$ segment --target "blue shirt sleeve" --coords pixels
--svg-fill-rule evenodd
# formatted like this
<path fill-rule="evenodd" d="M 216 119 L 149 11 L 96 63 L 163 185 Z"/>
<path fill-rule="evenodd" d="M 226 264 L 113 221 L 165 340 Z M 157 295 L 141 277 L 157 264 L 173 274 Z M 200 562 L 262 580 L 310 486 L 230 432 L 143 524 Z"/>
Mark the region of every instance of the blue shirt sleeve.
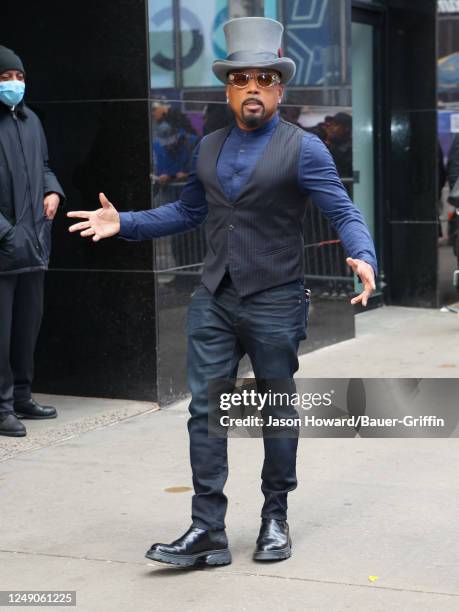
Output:
<path fill-rule="evenodd" d="M 306 195 L 310 196 L 313 202 L 329 220 L 337 232 L 346 252 L 353 258 L 361 259 L 372 266 L 376 276 L 378 271 L 374 244 L 368 228 L 361 212 L 349 197 L 338 175 L 334 161 L 326 145 L 315 135 L 306 133 L 303 138 L 300 157 L 298 177 L 300 188 Z"/>
<path fill-rule="evenodd" d="M 208 213 L 208 205 L 206 200 L 204 187 L 196 174 L 196 165 L 200 145 L 198 144 L 194 150 L 191 170 L 186 184 L 178 201 L 164 205 L 154 209 L 134 212 L 120 212 L 120 231 L 119 236 L 127 240 L 145 240 L 188 231 L 193 229 L 205 221 Z"/>

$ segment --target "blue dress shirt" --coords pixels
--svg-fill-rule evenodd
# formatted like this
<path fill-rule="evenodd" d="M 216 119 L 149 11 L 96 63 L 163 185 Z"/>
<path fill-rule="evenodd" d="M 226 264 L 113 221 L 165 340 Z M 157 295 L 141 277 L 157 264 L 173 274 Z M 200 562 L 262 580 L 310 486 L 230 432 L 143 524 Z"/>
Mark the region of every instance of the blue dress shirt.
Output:
<path fill-rule="evenodd" d="M 225 141 L 217 162 L 217 176 L 222 187 L 229 200 L 233 202 L 253 171 L 257 162 L 271 138 L 275 128 L 279 122 L 279 117 L 277 113 L 271 120 L 256 130 L 250 131 L 242 130 L 236 124 Z"/>
<path fill-rule="evenodd" d="M 329 220 L 337 232 L 347 254 L 353 258 L 359 258 L 369 263 L 377 275 L 377 264 L 374 244 L 366 224 L 360 211 L 350 199 L 338 175 L 332 156 L 323 142 L 315 135 L 305 131 L 303 138 L 298 168 L 298 186 L 305 196 L 310 196 L 313 202 Z M 150 210 L 120 213 L 120 237 L 130 240 L 144 240 L 192 230 L 207 219 L 208 209 L 204 187 L 196 174 L 196 163 L 199 152 L 200 143 L 194 151 L 191 171 L 178 201 Z M 248 179 L 264 149 L 268 143 L 279 121 L 279 115 L 275 114 L 273 118 L 261 127 L 251 131 L 243 131 L 235 124 L 225 141 L 217 161 L 217 176 L 225 193 L 230 201 L 234 201 L 239 191 Z"/>

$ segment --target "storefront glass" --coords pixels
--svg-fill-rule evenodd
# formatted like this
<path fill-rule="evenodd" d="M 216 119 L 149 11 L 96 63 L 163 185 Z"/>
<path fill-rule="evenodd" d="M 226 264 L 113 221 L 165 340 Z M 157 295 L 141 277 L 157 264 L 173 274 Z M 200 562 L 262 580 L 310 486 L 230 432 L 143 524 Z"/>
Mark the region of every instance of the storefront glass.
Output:
<path fill-rule="evenodd" d="M 223 25 L 230 17 L 264 16 L 280 20 L 284 25 L 283 54 L 294 59 L 297 65 L 297 73 L 287 89 L 281 107 L 281 115 L 289 121 L 313 132 L 325 142 L 334 157 L 340 175 L 351 196 L 353 192 L 351 80 L 350 62 L 351 12 L 350 0 L 303 0 L 298 2 L 269 0 L 149 0 L 149 28 L 152 175 L 153 208 L 178 200 L 191 168 L 193 150 L 203 136 L 232 122 L 232 115 L 227 106 L 223 86 L 212 73 L 212 61 L 226 57 Z M 155 240 L 154 270 L 157 276 L 157 292 L 160 369 L 169 380 L 163 380 L 160 371 L 160 385 L 166 388 L 176 382 L 177 370 L 185 376 L 184 352 L 169 350 L 178 345 L 185 336 L 186 310 L 191 294 L 198 283 L 206 250 L 205 226 L 192 231 Z M 345 261 L 345 255 L 335 231 L 310 201 L 307 205 L 304 227 L 304 251 L 306 280 L 318 296 L 343 296 L 354 287 L 353 276 Z"/>

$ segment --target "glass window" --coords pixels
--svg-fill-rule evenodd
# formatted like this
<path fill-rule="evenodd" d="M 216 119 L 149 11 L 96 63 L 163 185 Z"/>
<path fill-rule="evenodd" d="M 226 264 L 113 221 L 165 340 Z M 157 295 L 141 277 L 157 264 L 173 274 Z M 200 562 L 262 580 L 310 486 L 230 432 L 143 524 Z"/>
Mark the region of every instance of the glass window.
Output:
<path fill-rule="evenodd" d="M 348 47 L 350 20 L 350 3 L 345 1 L 337 3 L 332 0 L 326 0 L 295 2 L 283 0 L 282 5 L 282 20 L 285 28 L 284 41 L 284 54 L 294 59 L 297 64 L 297 71 L 292 85 L 298 86 L 323 87 L 349 85 L 349 60 Z"/>
<path fill-rule="evenodd" d="M 180 0 L 180 14 L 181 26 L 180 30 L 181 46 L 181 66 L 183 83 L 183 87 L 221 87 L 220 81 L 213 75 L 212 64 L 215 59 L 226 57 L 224 35 L 222 26 L 229 19 L 228 2 L 224 0 Z"/>
<path fill-rule="evenodd" d="M 225 41 L 222 26 L 229 19 L 239 17 L 264 15 L 264 0 L 149 0 L 149 29 L 151 76 L 151 86 L 153 90 L 168 88 L 198 88 L 221 87 L 221 83 L 214 76 L 211 69 L 214 59 L 226 57 Z M 276 0 L 267 0 L 267 16 L 276 17 Z"/>
<path fill-rule="evenodd" d="M 459 104 L 459 3 L 456 12 L 440 13 L 438 20 L 438 90 L 440 107 L 446 107 L 453 104 L 457 107 Z"/>
<path fill-rule="evenodd" d="M 151 89 L 175 88 L 176 84 L 175 74 L 176 70 L 175 59 L 174 18 L 173 3 L 169 0 L 149 0 L 149 40 Z"/>
<path fill-rule="evenodd" d="M 300 1 L 278 0 L 149 0 L 149 25 L 151 84 L 152 91 L 158 93 L 170 89 L 180 99 L 182 90 L 187 98 L 204 99 L 218 99 L 216 92 L 222 91 L 222 85 L 213 74 L 211 68 L 213 60 L 226 57 L 226 52 L 223 25 L 227 20 L 234 17 L 263 15 L 283 22 L 285 28 L 282 52 L 297 62 L 297 72 L 289 87 L 307 89 L 312 97 L 312 104 L 322 103 L 326 105 L 350 105 L 349 41 L 351 0 L 344 0 L 337 3 L 333 0 L 304 0 Z"/>

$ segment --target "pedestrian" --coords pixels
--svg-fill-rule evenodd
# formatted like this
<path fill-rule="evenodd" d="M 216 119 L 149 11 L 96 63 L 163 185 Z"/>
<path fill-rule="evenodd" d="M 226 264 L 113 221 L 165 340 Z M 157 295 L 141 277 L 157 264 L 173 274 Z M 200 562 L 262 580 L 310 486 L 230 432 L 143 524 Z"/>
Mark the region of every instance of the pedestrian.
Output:
<path fill-rule="evenodd" d="M 189 408 L 190 457 L 193 477 L 192 523 L 187 532 L 170 544 L 154 543 L 145 555 L 151 559 L 187 567 L 202 562 L 212 566 L 232 562 L 225 530 L 227 499 L 223 491 L 228 472 L 227 439 L 208 436 L 208 384 L 211 379 L 235 379 L 242 355 L 249 354 L 257 381 L 280 379 L 290 387 L 299 364 L 297 355 L 300 341 L 305 338 L 309 303 L 304 287 L 303 224 L 307 195 L 331 221 L 348 252 L 347 263 L 363 282 L 364 291 L 350 301 L 365 306 L 375 286 L 376 260 L 374 245 L 362 216 L 343 187 L 328 149 L 319 138 L 279 118 L 278 108 L 287 82 L 295 75 L 295 63 L 280 53 L 283 25 L 271 19 L 253 17 L 230 20 L 224 27 L 228 51 L 227 59 L 213 62 L 213 72 L 226 86 L 227 102 L 234 114 L 236 123 L 205 136 L 196 148 L 188 181 L 178 201 L 147 211 L 118 213 L 102 192 L 99 196 L 103 208 L 93 211 L 73 211 L 67 216 L 86 219 L 68 228 L 95 241 L 118 234 L 125 239 L 144 240 L 193 229 L 207 219 L 208 248 L 201 283 L 192 298 L 188 313 L 188 381 L 192 396 Z M 287 518 L 287 494 L 297 487 L 296 464 L 298 428 L 288 437 L 264 437 L 265 458 L 261 476 L 264 501 L 254 559 L 262 561 L 289 558 L 292 549 Z"/>
<path fill-rule="evenodd" d="M 448 230 L 447 241 L 448 245 L 452 246 L 456 256 L 459 256 L 455 245 L 459 241 L 458 236 L 458 218 L 456 211 L 459 207 L 459 199 L 457 195 L 459 187 L 459 134 L 456 134 L 453 140 L 448 153 L 448 159 L 446 169 L 446 177 L 450 190 L 450 194 L 448 198 L 448 202 L 454 209 L 448 214 Z M 440 171 L 439 180 L 443 178 Z"/>
<path fill-rule="evenodd" d="M 19 419 L 44 419 L 57 417 L 57 413 L 54 407 L 40 405 L 32 399 L 31 390 L 34 367 L 33 356 L 42 318 L 43 306 L 44 276 L 48 265 L 50 250 L 52 220 L 64 195 L 62 188 L 48 165 L 47 143 L 40 121 L 34 112 L 26 106 L 23 99 L 25 88 L 25 71 L 21 59 L 10 49 L 0 45 L 0 436 L 26 436 L 26 428 Z"/>
<path fill-rule="evenodd" d="M 340 112 L 335 115 L 326 117 L 328 145 L 340 177 L 352 178 L 353 174 L 352 157 L 352 116 L 344 112 Z"/>

